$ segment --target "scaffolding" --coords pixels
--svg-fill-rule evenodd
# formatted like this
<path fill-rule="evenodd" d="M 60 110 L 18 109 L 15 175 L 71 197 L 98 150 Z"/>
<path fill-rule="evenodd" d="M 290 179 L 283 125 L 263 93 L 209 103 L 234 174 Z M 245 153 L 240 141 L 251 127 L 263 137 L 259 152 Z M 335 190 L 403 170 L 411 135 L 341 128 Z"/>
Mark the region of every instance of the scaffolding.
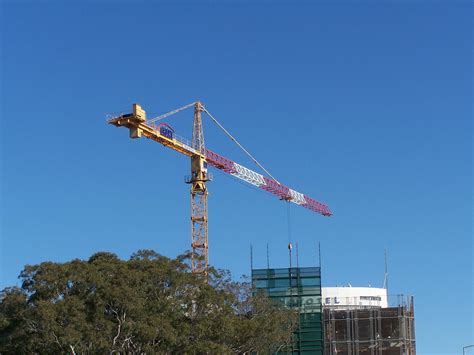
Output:
<path fill-rule="evenodd" d="M 252 283 L 255 290 L 264 292 L 267 296 L 285 306 L 299 311 L 299 322 L 297 330 L 294 332 L 292 348 L 279 350 L 279 354 L 308 354 L 323 355 L 323 350 L 324 342 L 321 297 L 321 275 L 319 267 L 308 267 L 298 268 L 260 269 L 252 269 Z"/>
<path fill-rule="evenodd" d="M 325 355 L 351 355 L 355 354 L 370 355 L 416 355 L 413 297 L 406 297 L 398 294 L 397 297 L 391 297 L 390 299 L 396 300 L 395 305 L 390 305 L 386 308 L 361 306 L 354 305 L 343 309 L 335 307 L 324 307 Z"/>

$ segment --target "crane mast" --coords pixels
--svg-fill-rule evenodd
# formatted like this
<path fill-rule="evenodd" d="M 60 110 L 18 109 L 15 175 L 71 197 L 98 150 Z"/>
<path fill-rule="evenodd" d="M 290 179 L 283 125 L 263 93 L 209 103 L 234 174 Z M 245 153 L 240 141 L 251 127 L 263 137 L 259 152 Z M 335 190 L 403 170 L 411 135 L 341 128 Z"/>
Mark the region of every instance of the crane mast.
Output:
<path fill-rule="evenodd" d="M 194 150 L 201 153 L 191 156 L 191 176 L 187 181 L 191 186 L 191 233 L 193 254 L 192 255 L 192 269 L 193 273 L 200 274 L 207 276 L 208 264 L 208 223 L 207 200 L 208 193 L 205 183 L 211 179 L 207 171 L 207 163 L 203 156 L 205 151 L 201 115 L 203 108 L 201 102 L 196 102 L 194 106 L 194 113 L 192 139 L 192 145 Z"/>

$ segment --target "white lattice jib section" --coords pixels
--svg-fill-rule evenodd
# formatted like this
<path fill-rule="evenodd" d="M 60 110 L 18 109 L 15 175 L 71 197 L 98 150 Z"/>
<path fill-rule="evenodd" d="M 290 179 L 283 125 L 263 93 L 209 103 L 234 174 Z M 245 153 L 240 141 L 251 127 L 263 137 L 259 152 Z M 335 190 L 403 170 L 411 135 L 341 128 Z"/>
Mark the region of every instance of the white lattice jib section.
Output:
<path fill-rule="evenodd" d="M 230 174 L 234 176 L 235 176 L 255 186 L 259 187 L 263 185 L 265 185 L 265 183 L 264 179 L 262 175 L 255 172 L 236 163 L 234 163 L 235 170 L 236 171 Z"/>
<path fill-rule="evenodd" d="M 289 189 L 289 191 L 291 198 L 291 202 L 296 203 L 294 204 L 302 205 L 306 203 L 306 201 L 303 194 L 300 193 L 291 189 Z"/>

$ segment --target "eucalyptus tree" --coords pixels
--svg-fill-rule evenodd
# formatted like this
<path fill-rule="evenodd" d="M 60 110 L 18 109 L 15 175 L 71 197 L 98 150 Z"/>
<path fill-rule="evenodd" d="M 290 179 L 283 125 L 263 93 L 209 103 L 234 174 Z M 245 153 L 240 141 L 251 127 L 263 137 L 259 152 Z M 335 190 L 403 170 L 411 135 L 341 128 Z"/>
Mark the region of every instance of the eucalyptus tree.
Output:
<path fill-rule="evenodd" d="M 115 254 L 103 252 L 94 254 L 87 260 L 74 260 L 63 263 L 44 262 L 38 265 L 26 265 L 20 276 L 23 286 L 6 288 L 0 293 L 0 354 L 57 354 L 61 353 L 82 354 L 176 354 L 269 353 L 290 342 L 297 318 L 294 312 L 271 302 L 265 295 L 253 293 L 248 282 L 237 282 L 232 280 L 228 272 L 211 268 L 208 282 L 190 272 L 190 253 L 171 259 L 150 250 L 139 250 L 127 260 L 120 260 Z"/>

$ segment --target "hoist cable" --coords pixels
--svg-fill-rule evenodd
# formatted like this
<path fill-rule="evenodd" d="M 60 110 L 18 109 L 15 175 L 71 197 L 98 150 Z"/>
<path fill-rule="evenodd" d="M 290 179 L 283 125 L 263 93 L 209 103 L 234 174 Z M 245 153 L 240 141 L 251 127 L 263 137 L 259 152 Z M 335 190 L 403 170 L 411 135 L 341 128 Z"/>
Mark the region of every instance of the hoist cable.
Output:
<path fill-rule="evenodd" d="M 292 243 L 291 228 L 291 217 L 290 204 L 288 201 L 287 206 L 287 218 L 288 236 L 288 243 L 290 244 Z"/>
<path fill-rule="evenodd" d="M 246 149 L 231 135 L 217 120 L 206 108 L 203 108 L 203 111 L 208 114 L 208 115 L 217 126 L 233 141 L 250 157 L 252 161 L 264 171 L 269 176 L 279 184 L 281 185 L 276 178 L 275 178 L 257 161 L 247 149 Z"/>

